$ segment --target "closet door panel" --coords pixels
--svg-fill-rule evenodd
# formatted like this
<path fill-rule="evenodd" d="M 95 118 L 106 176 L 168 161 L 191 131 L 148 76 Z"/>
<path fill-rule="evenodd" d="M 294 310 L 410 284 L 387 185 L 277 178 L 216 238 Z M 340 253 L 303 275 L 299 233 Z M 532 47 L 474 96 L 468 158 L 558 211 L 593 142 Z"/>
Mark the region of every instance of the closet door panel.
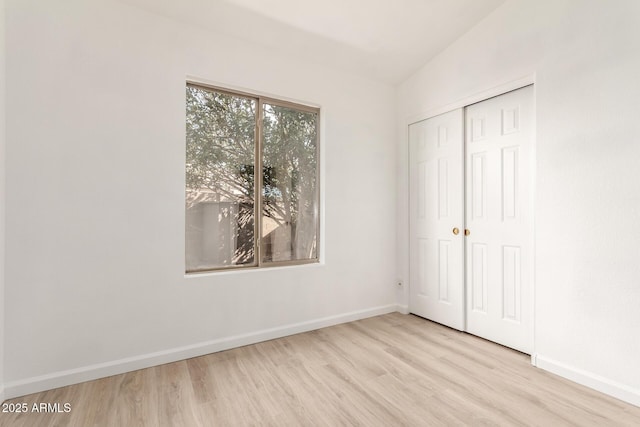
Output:
<path fill-rule="evenodd" d="M 534 132 L 533 87 L 529 86 L 470 106 L 465 109 L 466 227 L 471 232 L 466 238 L 466 263 L 467 319 L 466 328 L 468 332 L 529 354 L 532 349 L 531 314 L 532 297 L 530 276 L 531 242 L 530 214 L 532 203 L 531 181 L 533 136 Z M 482 305 L 477 294 L 482 289 Z"/>
<path fill-rule="evenodd" d="M 464 269 L 463 224 L 464 218 L 463 139 L 463 110 L 459 109 L 409 126 L 410 188 L 410 312 L 460 330 L 464 329 Z"/>

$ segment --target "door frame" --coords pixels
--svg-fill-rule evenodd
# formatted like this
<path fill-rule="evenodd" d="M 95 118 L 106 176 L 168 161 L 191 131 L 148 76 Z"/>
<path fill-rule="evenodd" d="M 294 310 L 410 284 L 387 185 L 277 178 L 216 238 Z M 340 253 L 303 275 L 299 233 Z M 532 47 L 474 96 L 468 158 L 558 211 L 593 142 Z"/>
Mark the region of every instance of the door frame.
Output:
<path fill-rule="evenodd" d="M 531 178 L 529 183 L 530 195 L 530 201 L 529 212 L 531 220 L 529 226 L 529 240 L 531 248 L 528 261 L 530 265 L 529 279 L 531 284 L 530 297 L 530 303 L 531 322 L 530 326 L 531 342 L 531 364 L 536 366 L 536 330 L 535 326 L 536 310 L 536 283 L 535 278 L 536 266 L 535 262 L 536 242 L 535 238 L 536 224 L 536 187 L 537 173 L 536 162 L 537 142 L 536 125 L 537 119 L 536 104 L 536 75 L 533 73 L 526 76 L 488 89 L 466 97 L 452 103 L 444 105 L 410 117 L 405 123 L 407 158 L 406 170 L 407 176 L 407 184 L 410 183 L 410 156 L 408 130 L 410 125 L 460 108 L 464 108 L 468 106 L 530 85 L 534 85 L 533 98 L 534 122 L 532 136 L 533 143 L 531 149 L 530 156 Z M 410 220 L 410 204 L 411 194 L 407 185 L 407 254 L 410 254 L 411 237 Z M 465 330 L 467 322 L 466 309 L 466 269 L 465 267 L 463 293 L 465 302 L 463 315 Z M 409 256 L 407 283 L 411 288 L 411 262 Z M 466 249 L 463 262 L 466 266 Z M 410 298 L 409 288 L 405 294 Z M 463 191 L 467 192 L 464 183 Z"/>

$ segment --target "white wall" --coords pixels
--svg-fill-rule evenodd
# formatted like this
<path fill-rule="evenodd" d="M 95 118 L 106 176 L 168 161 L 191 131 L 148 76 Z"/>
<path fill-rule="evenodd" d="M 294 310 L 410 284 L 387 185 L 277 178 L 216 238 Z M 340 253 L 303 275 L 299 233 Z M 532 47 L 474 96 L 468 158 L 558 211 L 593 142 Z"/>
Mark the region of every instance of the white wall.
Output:
<path fill-rule="evenodd" d="M 4 354 L 5 350 L 4 341 L 4 320 L 5 310 L 4 299 L 5 277 L 5 148 L 6 144 L 5 121 L 5 18 L 5 0 L 0 0 L 0 402 L 4 401 Z"/>
<path fill-rule="evenodd" d="M 396 187 L 395 152 L 395 89 L 360 77 L 313 66 L 243 42 L 173 21 L 114 1 L 89 2 L 78 0 L 7 0 L 7 212 L 6 341 L 5 380 L 10 396 L 323 325 L 395 310 L 395 207 L 391 201 Z M 185 78 L 196 77 L 322 106 L 322 129 L 324 214 L 323 265 L 184 277 L 184 237 Z"/>
<path fill-rule="evenodd" d="M 640 268 L 637 245 L 640 240 L 640 175 L 638 167 L 640 156 L 638 105 L 640 98 L 640 2 L 629 0 L 606 2 L 595 0 L 548 0 L 532 2 L 512 0 L 506 3 L 399 87 L 398 206 L 398 260 L 400 276 L 408 278 L 407 148 L 406 126 L 409 122 L 496 86 L 534 74 L 537 107 L 536 226 L 536 274 L 535 348 L 538 365 L 640 405 L 640 338 Z M 407 304 L 407 293 L 398 294 L 399 304 Z"/>

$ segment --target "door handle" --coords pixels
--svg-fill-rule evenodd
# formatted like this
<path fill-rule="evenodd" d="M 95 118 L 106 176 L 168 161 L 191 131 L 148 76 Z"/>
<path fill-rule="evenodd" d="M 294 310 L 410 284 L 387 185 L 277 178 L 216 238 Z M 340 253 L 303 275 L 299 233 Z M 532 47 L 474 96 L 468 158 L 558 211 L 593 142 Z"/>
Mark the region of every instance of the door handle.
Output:
<path fill-rule="evenodd" d="M 470 230 L 466 229 L 464 231 L 464 235 L 467 236 L 471 235 L 470 234 Z"/>
<path fill-rule="evenodd" d="M 459 229 L 456 227 L 454 227 L 452 231 L 454 235 L 458 235 L 459 233 Z"/>

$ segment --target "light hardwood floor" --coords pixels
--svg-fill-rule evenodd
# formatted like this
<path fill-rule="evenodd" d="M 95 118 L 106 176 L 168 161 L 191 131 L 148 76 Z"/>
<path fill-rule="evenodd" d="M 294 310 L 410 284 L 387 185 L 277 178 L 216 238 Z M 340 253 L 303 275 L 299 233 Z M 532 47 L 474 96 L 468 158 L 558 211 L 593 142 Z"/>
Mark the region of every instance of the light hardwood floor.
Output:
<path fill-rule="evenodd" d="M 6 403 L 26 403 L 31 408 L 34 403 L 71 403 L 70 413 L 0 414 L 0 425 L 16 427 L 53 426 L 231 426 L 254 425 L 292 426 L 333 426 L 348 425 L 377 426 L 497 425 L 576 426 L 640 426 L 640 409 L 532 367 L 528 356 L 464 333 L 458 332 L 415 316 L 394 313 L 160 366 L 13 399 Z"/>

